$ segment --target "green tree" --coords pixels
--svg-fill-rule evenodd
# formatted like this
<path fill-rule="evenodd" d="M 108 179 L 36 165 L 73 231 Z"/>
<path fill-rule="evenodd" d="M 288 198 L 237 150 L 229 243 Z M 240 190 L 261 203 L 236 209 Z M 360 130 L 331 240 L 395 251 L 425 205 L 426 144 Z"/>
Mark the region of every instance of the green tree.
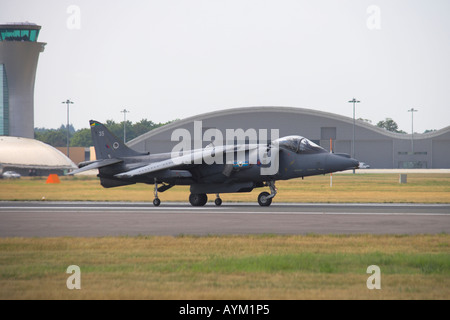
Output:
<path fill-rule="evenodd" d="M 41 141 L 54 147 L 62 147 L 67 145 L 67 134 L 64 130 L 58 129 L 52 129 L 43 131 L 42 130 L 35 133 L 35 139 Z"/>
<path fill-rule="evenodd" d="M 113 120 L 107 120 L 104 124 L 108 129 L 110 131 L 115 135 L 121 140 L 123 141 L 123 128 L 122 124 L 118 123 L 117 123 Z"/>
<path fill-rule="evenodd" d="M 67 144 L 67 125 L 62 125 L 57 129 L 35 128 L 35 138 L 54 147 L 65 147 Z M 155 123 L 152 121 L 145 119 L 142 120 L 134 124 L 130 121 L 126 121 L 126 128 L 127 142 L 154 129 L 173 122 L 172 120 L 165 123 Z M 73 125 L 69 125 L 70 141 L 70 146 L 88 147 L 93 145 L 90 129 L 86 129 L 75 130 Z M 124 133 L 123 120 L 121 123 L 117 123 L 113 120 L 107 120 L 104 124 L 117 138 L 123 141 Z"/>
<path fill-rule="evenodd" d="M 387 119 L 378 122 L 377 125 L 379 127 L 387 130 L 388 131 L 398 133 L 407 133 L 403 131 L 398 129 L 398 125 L 394 120 L 390 118 L 385 118 Z"/>
<path fill-rule="evenodd" d="M 69 124 L 69 135 L 72 136 L 76 131 L 72 124 Z M 59 129 L 56 130 L 60 130 L 66 132 L 67 135 L 67 125 L 62 124 Z"/>
<path fill-rule="evenodd" d="M 91 134 L 91 130 L 89 129 L 81 129 L 77 131 L 76 131 L 70 141 L 70 146 L 75 147 L 88 147 L 93 145 Z"/>
<path fill-rule="evenodd" d="M 153 122 L 146 119 L 142 119 L 140 122 L 136 122 L 133 126 L 134 128 L 134 132 L 136 136 L 137 137 L 141 135 L 158 127 L 158 125 Z"/>
<path fill-rule="evenodd" d="M 41 141 L 54 147 L 63 147 L 67 146 L 67 125 L 62 125 L 57 129 L 35 128 L 35 139 Z M 75 132 L 74 126 L 69 125 L 69 138 L 71 138 Z"/>
<path fill-rule="evenodd" d="M 372 124 L 372 121 L 368 119 L 358 118 L 357 120 L 371 124 Z"/>
<path fill-rule="evenodd" d="M 127 120 L 126 123 L 126 142 L 127 142 L 135 138 L 136 137 L 135 133 L 134 126 L 131 121 Z M 124 124 L 123 120 L 120 124 L 122 131 L 121 136 L 122 142 L 123 140 L 123 128 Z"/>

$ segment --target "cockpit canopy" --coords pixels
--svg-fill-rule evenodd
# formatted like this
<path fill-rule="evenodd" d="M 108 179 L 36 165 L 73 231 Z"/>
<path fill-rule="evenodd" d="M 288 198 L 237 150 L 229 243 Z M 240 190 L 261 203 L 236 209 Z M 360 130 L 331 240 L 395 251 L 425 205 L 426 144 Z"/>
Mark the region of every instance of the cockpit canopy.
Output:
<path fill-rule="evenodd" d="M 280 147 L 296 153 L 323 153 L 327 151 L 313 142 L 301 136 L 286 136 L 288 137 L 283 137 L 277 140 L 276 141 Z"/>

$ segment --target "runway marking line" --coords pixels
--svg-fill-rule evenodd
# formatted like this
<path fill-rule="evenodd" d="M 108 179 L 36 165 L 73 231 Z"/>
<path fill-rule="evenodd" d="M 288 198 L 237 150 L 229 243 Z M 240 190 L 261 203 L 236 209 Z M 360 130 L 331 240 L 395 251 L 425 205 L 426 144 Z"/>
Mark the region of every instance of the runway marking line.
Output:
<path fill-rule="evenodd" d="M 133 212 L 146 212 L 153 213 L 159 211 L 166 211 L 166 213 L 179 213 L 179 211 L 200 211 L 199 214 L 209 214 L 220 213 L 235 214 L 284 215 L 375 215 L 398 216 L 450 216 L 450 214 L 444 213 L 426 213 L 390 212 L 326 212 L 302 211 L 298 212 L 282 211 L 269 211 L 265 212 L 261 211 L 235 211 L 228 207 L 219 207 L 214 209 L 202 207 L 181 207 L 177 208 L 167 207 L 110 207 L 106 206 L 102 207 L 85 207 L 81 206 L 77 207 L 57 207 L 53 206 L 45 207 L 38 206 L 34 207 L 26 206 L 28 207 L 6 207 L 0 208 L 0 212 L 4 212 L 23 211 L 39 213 L 47 213 L 51 211 L 63 210 L 67 212 L 82 212 L 86 213 L 91 212 L 106 211 L 119 212 L 124 211 Z"/>

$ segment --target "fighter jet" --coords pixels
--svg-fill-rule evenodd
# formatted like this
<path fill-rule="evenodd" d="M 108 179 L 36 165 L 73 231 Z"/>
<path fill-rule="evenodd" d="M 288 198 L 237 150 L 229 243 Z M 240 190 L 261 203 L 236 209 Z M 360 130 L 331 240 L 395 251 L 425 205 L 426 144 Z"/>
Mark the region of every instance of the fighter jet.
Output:
<path fill-rule="evenodd" d="M 179 150 L 166 153 L 151 154 L 138 152 L 126 146 L 100 122 L 91 120 L 90 124 L 97 160 L 80 163 L 78 169 L 69 174 L 74 174 L 98 168 L 101 185 L 106 188 L 117 187 L 139 183 L 154 184 L 154 205 L 159 206 L 161 202 L 157 194 L 166 191 L 176 185 L 190 185 L 189 203 L 193 206 L 204 206 L 208 200 L 207 194 L 216 194 L 215 205 L 219 206 L 223 203 L 219 194 L 226 193 L 250 192 L 255 188 L 269 187 L 270 193 L 261 191 L 257 200 L 260 206 L 269 206 L 277 193 L 275 181 L 324 174 L 358 168 L 359 162 L 348 155 L 331 153 L 304 137 L 300 136 L 285 136 L 266 143 L 247 143 L 224 145 L 216 145 L 212 143 L 206 147 L 190 150 Z"/>

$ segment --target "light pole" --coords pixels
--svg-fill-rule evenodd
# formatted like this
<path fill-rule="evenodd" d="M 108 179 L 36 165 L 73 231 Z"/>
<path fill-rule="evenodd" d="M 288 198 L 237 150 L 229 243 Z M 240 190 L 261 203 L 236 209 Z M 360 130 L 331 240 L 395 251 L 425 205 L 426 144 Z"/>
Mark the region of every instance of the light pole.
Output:
<path fill-rule="evenodd" d="M 412 108 L 407 112 L 411 112 L 412 120 L 412 124 L 411 139 L 411 143 L 412 155 L 414 155 L 414 141 L 413 136 L 414 132 L 413 125 L 413 116 L 414 112 L 415 112 L 419 111 L 413 108 Z"/>
<path fill-rule="evenodd" d="M 359 101 L 354 98 L 352 98 L 354 99 L 347 102 L 352 103 L 353 103 L 353 130 L 352 147 L 352 158 L 355 158 L 355 105 L 356 103 L 360 103 L 360 101 Z"/>
<path fill-rule="evenodd" d="M 69 159 L 69 146 L 70 142 L 69 141 L 70 137 L 69 128 L 69 105 L 75 103 L 68 99 L 67 100 L 62 102 L 62 104 L 66 104 L 67 106 L 67 156 Z"/>
<path fill-rule="evenodd" d="M 126 114 L 130 112 L 131 111 L 129 111 L 125 109 L 123 109 L 123 110 L 119 112 L 124 113 L 124 143 L 126 143 Z"/>

